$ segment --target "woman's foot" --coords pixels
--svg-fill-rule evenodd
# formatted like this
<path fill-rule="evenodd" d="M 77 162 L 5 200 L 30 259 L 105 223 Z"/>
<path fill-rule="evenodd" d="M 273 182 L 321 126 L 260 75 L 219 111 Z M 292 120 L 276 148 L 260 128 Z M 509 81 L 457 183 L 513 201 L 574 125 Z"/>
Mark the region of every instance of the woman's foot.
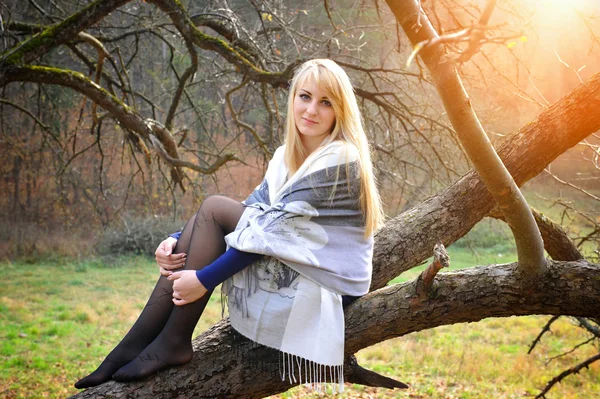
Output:
<path fill-rule="evenodd" d="M 135 357 L 141 353 L 144 348 L 155 340 L 162 330 L 168 319 L 174 306 L 172 302 L 172 283 L 161 275 L 144 309 L 134 325 L 122 340 L 109 354 L 97 369 L 92 373 L 76 382 L 74 387 L 81 389 L 98 385 L 110 380 L 112 376 L 118 369 L 132 361 Z"/>
<path fill-rule="evenodd" d="M 115 371 L 130 362 L 130 360 L 116 361 L 112 361 L 107 357 L 95 371 L 89 375 L 81 379 L 74 384 L 75 388 L 82 389 L 91 387 L 99 385 L 105 382 L 110 380 Z"/>
<path fill-rule="evenodd" d="M 164 368 L 182 365 L 190 361 L 193 355 L 193 349 L 190 341 L 185 344 L 174 345 L 172 341 L 165 342 L 161 334 L 159 337 L 130 362 L 116 371 L 111 377 L 116 381 L 125 382 L 144 378 Z"/>

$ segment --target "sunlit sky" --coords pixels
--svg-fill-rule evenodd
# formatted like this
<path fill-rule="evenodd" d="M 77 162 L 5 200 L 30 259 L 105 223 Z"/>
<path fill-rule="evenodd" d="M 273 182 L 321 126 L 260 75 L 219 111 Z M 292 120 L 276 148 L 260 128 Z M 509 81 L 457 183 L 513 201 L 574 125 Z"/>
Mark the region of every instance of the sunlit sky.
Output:
<path fill-rule="evenodd" d="M 514 51 L 528 64 L 539 83 L 539 88 L 552 102 L 565 94 L 578 84 L 580 79 L 584 80 L 593 74 L 600 71 L 600 43 L 593 43 L 590 28 L 595 31 L 594 33 L 600 41 L 600 0 L 521 0 L 519 5 L 523 11 L 524 15 L 531 15 L 531 28 L 525 27 L 523 33 L 527 38 L 527 42 L 522 43 L 518 41 L 514 44 Z M 590 27 L 586 26 L 585 17 Z"/>
<path fill-rule="evenodd" d="M 556 18 L 559 19 L 566 14 L 572 13 L 576 11 L 584 12 L 588 12 L 598 8 L 600 2 L 597 0 L 522 0 L 523 4 L 537 9 L 544 14 L 551 15 Z"/>

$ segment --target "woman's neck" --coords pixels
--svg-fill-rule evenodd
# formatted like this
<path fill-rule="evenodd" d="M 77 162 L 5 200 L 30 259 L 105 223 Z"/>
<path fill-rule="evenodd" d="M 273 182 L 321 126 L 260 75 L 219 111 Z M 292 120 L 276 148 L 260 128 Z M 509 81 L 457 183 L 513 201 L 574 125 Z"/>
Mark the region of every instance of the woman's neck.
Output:
<path fill-rule="evenodd" d="M 303 145 L 305 152 L 306 155 L 305 159 L 317 149 L 321 144 L 329 139 L 330 135 L 329 134 L 324 137 L 317 137 L 301 136 L 301 141 Z"/>

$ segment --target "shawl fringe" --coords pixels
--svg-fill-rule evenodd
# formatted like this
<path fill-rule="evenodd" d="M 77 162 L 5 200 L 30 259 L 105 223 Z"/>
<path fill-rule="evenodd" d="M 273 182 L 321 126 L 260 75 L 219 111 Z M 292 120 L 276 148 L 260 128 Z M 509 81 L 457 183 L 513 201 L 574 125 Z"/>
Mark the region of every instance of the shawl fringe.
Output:
<path fill-rule="evenodd" d="M 317 363 L 290 353 L 280 351 L 280 375 L 282 381 L 288 380 L 290 384 L 303 384 L 314 391 L 334 394 L 343 392 L 344 388 L 344 378 L 343 365 L 327 365 Z"/>

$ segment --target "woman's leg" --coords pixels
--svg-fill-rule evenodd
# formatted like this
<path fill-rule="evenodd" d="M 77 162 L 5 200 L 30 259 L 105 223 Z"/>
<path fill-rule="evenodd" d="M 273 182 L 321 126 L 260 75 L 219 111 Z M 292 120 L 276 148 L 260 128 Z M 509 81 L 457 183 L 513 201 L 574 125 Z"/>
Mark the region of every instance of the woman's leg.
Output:
<path fill-rule="evenodd" d="M 76 388 L 85 388 L 98 385 L 111 379 L 115 371 L 132 360 L 149 344 L 156 338 L 165 325 L 174 306 L 172 301 L 173 283 L 165 277 L 161 275 L 154 289 L 151 294 L 145 307 L 133 326 L 121 341 L 109 354 L 101 364 L 94 372 L 78 381 L 75 385 Z M 196 216 L 195 214 L 186 224 L 174 249 L 173 253 L 187 252 Z"/>
<path fill-rule="evenodd" d="M 205 307 L 212 292 L 212 290 L 197 301 L 183 306 L 174 306 L 169 318 L 159 336 L 131 362 L 117 371 L 112 378 L 118 381 L 127 381 L 145 377 L 165 367 L 183 364 L 191 360 L 193 353 L 191 342 L 192 334 L 197 322 Z M 225 235 L 234 230 L 244 209 L 240 202 L 221 196 L 211 196 L 205 200 L 197 213 L 187 253 L 185 269 L 191 269 L 198 270 L 211 263 L 224 253 L 226 245 L 224 239 Z"/>

